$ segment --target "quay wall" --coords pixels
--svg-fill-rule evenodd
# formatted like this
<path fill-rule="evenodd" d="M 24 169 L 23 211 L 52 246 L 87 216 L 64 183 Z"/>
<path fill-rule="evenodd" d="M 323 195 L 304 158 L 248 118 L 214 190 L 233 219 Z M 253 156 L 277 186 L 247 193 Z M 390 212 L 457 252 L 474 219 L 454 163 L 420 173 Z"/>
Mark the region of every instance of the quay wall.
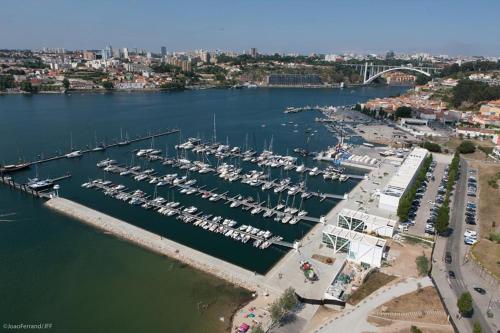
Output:
<path fill-rule="evenodd" d="M 217 258 L 211 256 L 158 235 L 113 217 L 67 199 L 56 197 L 44 202 L 47 207 L 60 213 L 76 219 L 98 229 L 106 231 L 117 237 L 131 242 L 151 251 L 167 256 L 182 262 L 195 268 L 216 276 L 231 283 L 252 291 L 261 290 L 280 292 L 263 282 L 263 276 Z"/>

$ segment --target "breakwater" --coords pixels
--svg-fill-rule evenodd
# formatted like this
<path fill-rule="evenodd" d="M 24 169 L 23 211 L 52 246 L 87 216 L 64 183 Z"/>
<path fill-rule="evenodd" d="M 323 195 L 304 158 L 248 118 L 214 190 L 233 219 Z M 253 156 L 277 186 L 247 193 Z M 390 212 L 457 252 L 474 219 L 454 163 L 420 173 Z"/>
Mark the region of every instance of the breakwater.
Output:
<path fill-rule="evenodd" d="M 49 200 L 45 203 L 46 206 L 58 212 L 76 219 L 96 228 L 110 233 L 115 236 L 133 243 L 159 254 L 168 256 L 198 269 L 214 275 L 231 283 L 250 290 L 256 290 L 263 289 L 268 290 L 274 288 L 265 284 L 263 280 L 264 276 L 242 268 L 188 247 L 128 223 L 92 209 L 67 199 L 57 197 Z"/>

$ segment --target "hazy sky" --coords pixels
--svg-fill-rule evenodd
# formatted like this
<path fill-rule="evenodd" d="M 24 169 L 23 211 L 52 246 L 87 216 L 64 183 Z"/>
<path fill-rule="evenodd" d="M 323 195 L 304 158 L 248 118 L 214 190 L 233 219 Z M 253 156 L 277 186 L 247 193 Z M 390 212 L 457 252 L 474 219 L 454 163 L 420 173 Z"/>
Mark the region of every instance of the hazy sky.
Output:
<path fill-rule="evenodd" d="M 397 52 L 425 52 L 455 55 L 500 55 L 500 0 L 477 0 L 473 1 L 457 0 L 400 0 L 396 1 L 374 0 L 301 0 L 205 0 L 162 1 L 158 0 L 18 0 L 14 1 L 2 1 L 0 20 L 0 48 L 22 48 L 63 47 L 69 49 L 102 49 L 109 43 L 114 47 L 144 48 L 158 53 L 162 44 L 170 51 L 198 49 L 228 49 L 239 51 L 255 47 L 264 52 L 278 52 L 323 53 L 348 51 L 363 52 L 382 52 L 391 49 Z"/>

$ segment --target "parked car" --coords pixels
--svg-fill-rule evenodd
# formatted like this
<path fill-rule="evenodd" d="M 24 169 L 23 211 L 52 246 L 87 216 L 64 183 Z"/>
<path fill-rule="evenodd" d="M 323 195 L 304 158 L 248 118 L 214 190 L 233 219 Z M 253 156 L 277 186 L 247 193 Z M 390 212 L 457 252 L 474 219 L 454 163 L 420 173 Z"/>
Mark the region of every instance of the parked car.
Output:
<path fill-rule="evenodd" d="M 450 252 L 446 252 L 445 259 L 445 263 L 450 264 L 452 261 L 452 256 Z"/>
<path fill-rule="evenodd" d="M 477 239 L 469 237 L 465 237 L 467 238 L 464 238 L 464 243 L 467 245 L 475 245 L 473 244 L 477 243 Z"/>

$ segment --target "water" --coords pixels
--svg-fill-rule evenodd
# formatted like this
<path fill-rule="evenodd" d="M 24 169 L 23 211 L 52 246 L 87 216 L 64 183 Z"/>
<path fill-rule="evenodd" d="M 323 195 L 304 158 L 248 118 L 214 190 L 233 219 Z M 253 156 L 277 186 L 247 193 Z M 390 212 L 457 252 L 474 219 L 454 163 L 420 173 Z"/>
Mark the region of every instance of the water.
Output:
<path fill-rule="evenodd" d="M 137 331 L 138 327 L 194 332 L 201 324 L 207 332 L 219 332 L 224 324 L 217 319 L 245 297 L 241 290 L 230 288 L 221 281 L 103 234 L 77 222 L 49 211 L 41 206 L 41 202 L 0 187 L 0 285 L 10 287 L 0 289 L 0 312 L 13 320 L 54 322 L 61 327 L 71 327 L 72 331 L 90 331 L 93 324 L 113 330 Z M 213 134 L 213 116 L 216 115 L 217 140 L 242 147 L 247 144 L 260 151 L 272 141 L 275 152 L 284 154 L 296 147 L 306 147 L 312 151 L 318 151 L 336 143 L 336 139 L 314 120 L 318 113 L 312 112 L 284 115 L 283 111 L 286 106 L 351 104 L 374 97 L 388 96 L 403 91 L 402 87 L 380 87 L 348 90 L 290 89 L 209 90 L 159 94 L 105 94 L 30 96 L 0 96 L 0 117 L 2 124 L 0 135 L 0 163 L 13 163 L 23 158 L 28 160 L 70 150 L 70 136 L 75 149 L 94 145 L 94 135 L 109 142 L 120 138 L 120 132 L 131 137 L 154 130 L 176 127 L 183 129 L 181 134 L 155 139 L 154 146 L 172 155 L 176 153 L 173 147 L 182 137 L 199 136 L 211 141 Z M 129 178 L 106 174 L 94 165 L 100 160 L 110 156 L 124 164 L 135 164 L 154 168 L 161 174 L 175 171 L 158 163 L 149 164 L 135 157 L 133 162 L 131 150 L 150 146 L 152 142 L 146 141 L 123 147 L 111 148 L 104 152 L 89 154 L 80 159 L 51 162 L 15 175 L 16 180 L 21 181 L 38 173 L 40 178 L 61 176 L 68 171 L 74 176 L 69 180 L 61 182 L 61 195 L 207 253 L 257 272 L 264 273 L 286 253 L 285 249 L 273 247 L 263 251 L 254 248 L 248 243 L 244 245 L 170 218 L 120 202 L 95 191 L 81 188 L 80 184 L 91 178 L 107 178 L 133 189 L 140 188 L 153 195 L 153 185 L 136 182 Z M 298 239 L 311 228 L 311 224 L 302 222 L 292 226 L 253 216 L 240 209 L 230 209 L 221 202 L 214 204 L 198 197 L 186 196 L 167 188 L 159 188 L 158 194 L 181 202 L 183 206 L 194 205 L 205 212 L 270 230 L 291 242 Z M 198 184 L 236 194 L 240 193 L 276 203 L 281 197 L 238 183 L 228 184 L 213 175 L 189 175 L 198 180 Z M 343 194 L 355 185 L 356 181 L 324 183 L 321 177 L 307 178 L 308 188 L 322 192 Z M 302 208 L 317 217 L 327 212 L 336 201 L 312 199 L 302 202 Z M 205 313 L 198 313 L 197 306 L 199 301 L 212 304 Z M 136 327 L 120 323 L 128 318 L 135 318 Z M 273 177 L 287 176 L 274 169 Z M 301 180 L 297 174 L 289 174 L 295 182 Z M 83 324 L 84 318 L 92 318 L 92 323 Z M 241 164 L 246 170 L 258 166 Z M 67 326 L 74 322 L 82 323 L 79 327 Z M 295 199 L 294 206 L 300 206 L 300 200 Z M 312 165 L 313 161 L 305 160 L 305 164 Z"/>

